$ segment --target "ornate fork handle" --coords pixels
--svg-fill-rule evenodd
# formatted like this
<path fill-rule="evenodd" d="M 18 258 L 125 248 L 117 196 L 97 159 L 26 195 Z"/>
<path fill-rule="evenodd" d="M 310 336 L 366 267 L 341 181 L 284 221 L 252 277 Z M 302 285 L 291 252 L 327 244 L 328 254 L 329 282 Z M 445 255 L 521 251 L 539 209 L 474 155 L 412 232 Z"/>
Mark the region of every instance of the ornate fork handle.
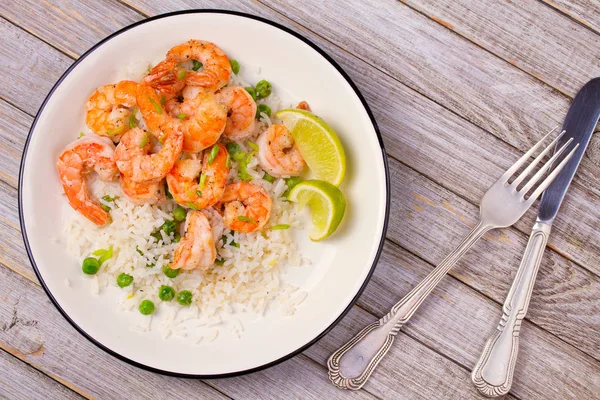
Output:
<path fill-rule="evenodd" d="M 481 356 L 472 372 L 472 381 L 482 394 L 491 397 L 502 396 L 509 392 L 512 384 L 513 374 L 518 352 L 520 328 L 522 321 L 525 317 L 532 294 L 536 276 L 539 268 L 544 250 L 550 233 L 551 225 L 540 222 L 537 222 L 534 226 L 523 258 L 515 279 L 503 306 L 503 315 L 496 332 L 487 342 Z"/>
<path fill-rule="evenodd" d="M 433 271 L 408 294 L 393 307 L 390 312 L 379 320 L 367 326 L 343 346 L 334 352 L 328 360 L 329 378 L 338 388 L 357 390 L 363 386 L 375 368 L 391 347 L 396 335 L 445 275 L 462 255 L 486 232 L 493 227 L 480 221 L 457 248 L 440 263 Z"/>

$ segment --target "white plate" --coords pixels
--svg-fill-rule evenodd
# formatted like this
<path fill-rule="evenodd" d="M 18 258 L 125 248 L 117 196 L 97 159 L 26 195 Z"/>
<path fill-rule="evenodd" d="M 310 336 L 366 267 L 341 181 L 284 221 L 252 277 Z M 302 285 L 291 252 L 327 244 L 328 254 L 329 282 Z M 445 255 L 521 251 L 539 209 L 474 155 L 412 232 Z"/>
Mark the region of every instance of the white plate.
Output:
<path fill-rule="evenodd" d="M 304 350 L 331 329 L 353 305 L 373 272 L 384 240 L 389 202 L 387 167 L 382 141 L 371 113 L 356 87 L 338 65 L 312 43 L 283 27 L 259 18 L 232 12 L 190 11 L 159 16 L 132 25 L 108 37 L 83 55 L 61 78 L 47 97 L 36 117 L 26 144 L 20 174 L 19 206 L 22 230 L 29 257 L 41 283 L 56 306 L 73 326 L 94 343 L 115 356 L 140 367 L 176 376 L 221 377 L 253 371 L 282 361 Z M 91 295 L 89 279 L 82 275 L 79 263 L 66 254 L 61 209 L 66 201 L 55 169 L 57 157 L 65 146 L 75 139 L 84 126 L 84 103 L 95 88 L 116 81 L 119 71 L 131 63 L 158 62 L 170 48 L 191 38 L 213 41 L 242 65 L 243 77 L 249 81 L 265 78 L 272 82 L 276 93 L 289 102 L 307 100 L 315 112 L 329 122 L 339 135 L 347 154 L 347 175 L 342 187 L 349 204 L 343 224 L 333 237 L 321 243 L 301 241 L 301 252 L 313 259 L 313 266 L 291 277 L 309 294 L 292 317 L 283 317 L 279 312 L 271 312 L 261 319 L 249 314 L 236 316 L 244 322 L 244 332 L 239 340 L 225 331 L 210 343 L 191 344 L 188 340 L 174 338 L 162 339 L 156 330 L 141 333 L 131 329 L 132 322 L 144 318 L 136 311 L 130 313 L 117 311 L 115 288 L 103 290 L 101 295 Z M 68 278 L 72 286 L 64 284 Z"/>

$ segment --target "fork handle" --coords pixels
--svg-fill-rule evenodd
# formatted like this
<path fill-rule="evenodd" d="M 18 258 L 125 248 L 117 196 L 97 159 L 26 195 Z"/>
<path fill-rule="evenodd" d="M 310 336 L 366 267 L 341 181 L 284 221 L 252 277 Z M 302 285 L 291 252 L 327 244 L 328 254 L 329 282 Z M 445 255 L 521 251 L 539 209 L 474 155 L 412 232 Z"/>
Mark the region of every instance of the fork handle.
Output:
<path fill-rule="evenodd" d="M 538 221 L 534 226 L 520 266 L 503 307 L 503 315 L 495 333 L 486 343 L 483 352 L 472 373 L 472 380 L 481 394 L 490 397 L 502 396 L 508 393 L 511 387 L 518 352 L 520 328 L 522 321 L 526 314 L 532 294 L 535 280 L 548 239 L 552 225 Z"/>
<path fill-rule="evenodd" d="M 405 297 L 392 307 L 391 311 L 379 320 L 367 326 L 348 342 L 333 353 L 328 360 L 329 378 L 335 386 L 343 389 L 358 390 L 365 384 L 375 368 L 391 347 L 396 335 L 400 329 L 410 318 L 444 276 L 464 253 L 486 232 L 493 227 L 480 223 L 470 232 L 460 245 L 437 266 L 427 277 L 414 288 Z"/>

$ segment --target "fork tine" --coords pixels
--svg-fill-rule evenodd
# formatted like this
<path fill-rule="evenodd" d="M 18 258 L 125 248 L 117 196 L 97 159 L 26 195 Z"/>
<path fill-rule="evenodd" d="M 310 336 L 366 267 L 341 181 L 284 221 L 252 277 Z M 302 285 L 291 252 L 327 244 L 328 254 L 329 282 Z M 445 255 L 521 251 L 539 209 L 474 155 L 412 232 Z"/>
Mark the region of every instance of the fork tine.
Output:
<path fill-rule="evenodd" d="M 549 132 L 538 142 L 508 169 L 501 177 L 499 181 L 503 183 L 507 182 L 510 177 L 534 154 L 541 145 L 558 127 L 555 127 Z"/>
<path fill-rule="evenodd" d="M 548 187 L 566 164 L 567 164 L 579 146 L 579 142 L 553 171 L 549 174 L 539 187 L 534 191 L 527 201 L 528 205 L 531 205 Z"/>
<path fill-rule="evenodd" d="M 566 150 L 573 140 L 571 137 L 560 149 L 558 149 L 548 162 L 545 163 L 537 172 L 524 186 L 519 192 L 523 196 L 535 185 L 552 166 L 556 160 L 560 157 L 565 150 Z"/>
<path fill-rule="evenodd" d="M 537 165 L 552 149 L 556 143 L 562 136 L 566 131 L 562 131 L 532 162 L 511 184 L 516 189 L 521 182 L 526 178 Z"/>

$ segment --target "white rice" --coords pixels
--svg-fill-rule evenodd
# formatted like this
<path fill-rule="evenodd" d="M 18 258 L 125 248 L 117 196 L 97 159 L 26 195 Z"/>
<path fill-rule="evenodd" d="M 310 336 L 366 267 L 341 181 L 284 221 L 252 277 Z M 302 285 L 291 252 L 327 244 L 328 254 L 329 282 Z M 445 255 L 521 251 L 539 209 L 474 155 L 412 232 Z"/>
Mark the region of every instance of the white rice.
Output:
<path fill-rule="evenodd" d="M 287 188 L 284 179 L 276 179 L 272 184 L 261 177 L 265 174 L 258 165 L 258 160 L 254 157 L 246 170 L 255 179 L 251 182 L 266 188 L 274 202 L 269 221 L 263 230 L 251 233 L 232 232 L 225 228 L 221 216 L 212 209 L 203 210 L 211 222 L 219 259 L 225 260 L 222 265 L 215 265 L 207 271 L 183 271 L 172 280 L 163 273 L 163 266 L 170 265 L 177 243 L 173 242 L 174 237 L 162 234 L 162 239 L 158 241 L 151 236 L 166 220 L 172 220 L 172 212 L 176 205 L 173 201 L 158 206 L 136 205 L 124 196 L 118 183 L 90 182 L 91 193 L 99 199 L 106 194 L 115 198 L 114 202 L 99 201 L 111 207 L 112 223 L 104 227 L 97 226 L 78 213 L 68 212 L 65 221 L 68 253 L 81 262 L 95 250 L 113 248 L 113 257 L 102 265 L 100 271 L 91 278 L 82 275 L 82 279 L 90 280 L 90 292 L 97 294 L 109 286 L 116 286 L 118 274 L 125 273 L 133 275 L 133 284 L 120 290 L 119 309 L 125 312 L 136 312 L 141 301 L 147 299 L 153 301 L 156 307 L 155 315 L 161 314 L 160 332 L 164 337 L 173 336 L 192 337 L 196 343 L 212 341 L 219 335 L 219 326 L 226 322 L 235 336 L 240 337 L 244 331 L 241 321 L 233 315 L 239 312 L 251 312 L 261 316 L 271 304 L 276 304 L 283 315 L 293 315 L 297 306 L 306 298 L 306 293 L 282 280 L 284 269 L 311 263 L 300 255 L 292 236 L 292 229 L 302 229 L 296 205 L 283 199 L 282 194 Z M 176 291 L 189 290 L 193 295 L 193 303 L 187 307 L 180 306 L 175 299 L 165 303 L 157 297 L 161 285 L 172 286 Z M 269 105 L 273 116 L 281 107 L 281 101 L 272 93 L 268 98 L 258 102 Z M 263 113 L 263 118 L 258 124 L 256 137 L 272 124 L 271 119 Z M 233 160 L 228 182 L 238 182 L 238 164 Z M 151 328 L 150 317 L 133 329 L 144 332 Z M 230 85 L 250 86 L 238 76 L 232 74 Z M 289 224 L 290 230 L 272 230 L 268 228 L 278 224 Z M 137 74 L 127 73 L 126 78 L 139 80 L 140 63 Z M 251 151 L 246 146 L 241 145 L 244 151 Z M 231 245 L 232 241 L 238 244 L 239 248 Z M 71 282 L 65 281 L 67 287 Z"/>

